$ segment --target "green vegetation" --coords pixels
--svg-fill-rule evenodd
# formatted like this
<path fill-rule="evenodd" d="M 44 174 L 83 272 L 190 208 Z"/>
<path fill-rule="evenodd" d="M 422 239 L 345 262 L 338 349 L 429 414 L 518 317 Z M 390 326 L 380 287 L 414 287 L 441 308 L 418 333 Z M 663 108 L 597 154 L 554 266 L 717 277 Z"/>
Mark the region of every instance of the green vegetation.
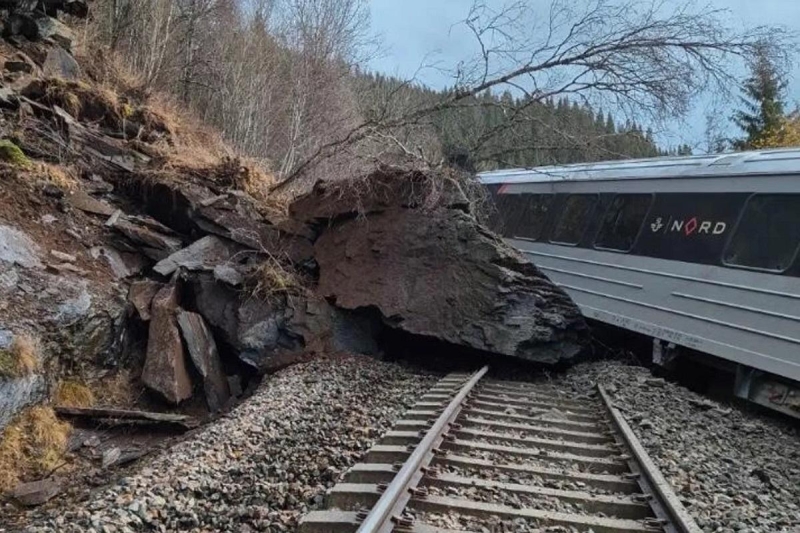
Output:
<path fill-rule="evenodd" d="M 757 47 L 750 63 L 750 75 L 744 82 L 742 88 L 743 95 L 742 100 L 744 108 L 734 114 L 733 121 L 746 134 L 745 138 L 733 142 L 735 148 L 740 150 L 769 147 L 768 138 L 774 138 L 782 128 L 786 119 L 784 97 L 787 82 L 778 61 L 774 56 L 774 50 L 765 44 Z"/>
<path fill-rule="evenodd" d="M 0 161 L 3 161 L 15 166 L 27 169 L 31 166 L 31 162 L 21 149 L 11 141 L 3 138 L 0 142 Z"/>

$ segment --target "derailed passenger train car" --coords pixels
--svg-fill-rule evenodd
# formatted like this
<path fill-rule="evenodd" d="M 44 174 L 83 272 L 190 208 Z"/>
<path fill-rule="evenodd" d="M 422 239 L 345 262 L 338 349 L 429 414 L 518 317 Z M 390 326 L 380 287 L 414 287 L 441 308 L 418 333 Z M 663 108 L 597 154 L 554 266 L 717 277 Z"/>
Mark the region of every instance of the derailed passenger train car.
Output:
<path fill-rule="evenodd" d="M 479 174 L 495 202 L 493 228 L 569 293 L 587 317 L 644 334 L 654 338 L 654 361 L 663 364 L 684 347 L 713 356 L 736 373 L 735 395 L 800 418 L 800 168 L 800 150 L 775 150 L 710 156 L 653 159 L 496 171 Z"/>

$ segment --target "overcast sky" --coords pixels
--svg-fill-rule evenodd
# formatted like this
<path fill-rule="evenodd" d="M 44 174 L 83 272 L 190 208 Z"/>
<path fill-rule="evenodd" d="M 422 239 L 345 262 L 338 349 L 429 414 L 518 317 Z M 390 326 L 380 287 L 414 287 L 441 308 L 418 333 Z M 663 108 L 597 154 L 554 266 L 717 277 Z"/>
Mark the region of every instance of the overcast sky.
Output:
<path fill-rule="evenodd" d="M 409 79 L 416 74 L 419 81 L 438 88 L 451 84 L 452 80 L 440 69 L 430 67 L 419 70 L 422 65 L 435 65 L 447 69 L 474 53 L 474 41 L 459 22 L 465 18 L 473 0 L 370 0 L 374 30 L 382 39 L 385 52 L 370 62 L 371 69 Z M 712 7 L 729 9 L 729 23 L 743 27 L 761 25 L 780 25 L 792 31 L 800 32 L 800 0 L 707 0 Z M 671 122 L 657 137 L 663 145 L 672 146 L 685 143 L 695 146 L 700 144 L 704 135 L 708 103 L 698 102 L 692 114 L 683 121 Z M 800 102 L 800 64 L 796 64 L 790 75 L 788 100 L 791 107 Z M 487 0 L 487 3 L 502 7 L 508 0 Z M 530 0 L 545 5 L 549 4 L 548 0 Z M 736 134 L 735 128 L 731 126 L 730 135 Z M 726 116 L 731 111 L 722 111 Z"/>

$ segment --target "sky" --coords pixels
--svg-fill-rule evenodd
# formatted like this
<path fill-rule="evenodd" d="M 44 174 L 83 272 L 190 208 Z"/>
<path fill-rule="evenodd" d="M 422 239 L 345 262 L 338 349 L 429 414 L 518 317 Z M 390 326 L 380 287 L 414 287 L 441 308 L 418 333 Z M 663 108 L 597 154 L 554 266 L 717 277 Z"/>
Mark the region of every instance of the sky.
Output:
<path fill-rule="evenodd" d="M 372 17 L 372 28 L 381 40 L 382 52 L 368 62 L 372 70 L 408 79 L 414 77 L 420 82 L 436 88 L 452 85 L 452 78 L 444 71 L 475 54 L 475 40 L 460 22 L 465 19 L 473 0 L 369 0 Z M 711 7 L 727 10 L 726 19 L 731 26 L 741 28 L 762 25 L 775 25 L 800 34 L 800 0 L 707 0 Z M 696 152 L 702 152 L 704 144 L 706 116 L 713 107 L 707 99 L 699 99 L 692 107 L 692 111 L 683 119 L 672 120 L 664 125 L 652 125 L 656 131 L 658 142 L 665 148 L 686 144 L 694 146 Z M 788 76 L 787 102 L 791 108 L 800 103 L 800 61 L 794 64 Z M 726 135 L 734 136 L 738 133 L 734 125 L 727 120 L 737 102 L 727 102 L 720 111 Z M 485 0 L 491 6 L 502 7 L 509 0 Z M 549 0 L 529 0 L 547 7 Z M 741 77 L 747 74 L 743 67 Z"/>

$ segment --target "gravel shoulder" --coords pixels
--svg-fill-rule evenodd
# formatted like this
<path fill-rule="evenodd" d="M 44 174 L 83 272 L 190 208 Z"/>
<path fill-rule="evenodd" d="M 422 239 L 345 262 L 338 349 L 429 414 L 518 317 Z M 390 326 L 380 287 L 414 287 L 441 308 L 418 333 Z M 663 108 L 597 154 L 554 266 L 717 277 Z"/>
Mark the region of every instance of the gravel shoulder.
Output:
<path fill-rule="evenodd" d="M 53 507 L 30 512 L 24 531 L 36 532 L 229 531 L 292 531 L 301 514 L 322 504 L 323 494 L 423 393 L 439 379 L 435 376 L 363 357 L 344 356 L 317 360 L 288 368 L 266 379 L 254 396 L 221 419 L 153 459 L 139 471 L 82 503 L 55 502 Z"/>
<path fill-rule="evenodd" d="M 763 414 L 752 413 L 716 402 L 682 387 L 652 376 L 648 369 L 617 362 L 595 362 L 578 365 L 556 380 L 584 394 L 599 382 L 605 386 L 647 450 L 704 532 L 733 533 L 800 533 L 800 427 Z"/>

